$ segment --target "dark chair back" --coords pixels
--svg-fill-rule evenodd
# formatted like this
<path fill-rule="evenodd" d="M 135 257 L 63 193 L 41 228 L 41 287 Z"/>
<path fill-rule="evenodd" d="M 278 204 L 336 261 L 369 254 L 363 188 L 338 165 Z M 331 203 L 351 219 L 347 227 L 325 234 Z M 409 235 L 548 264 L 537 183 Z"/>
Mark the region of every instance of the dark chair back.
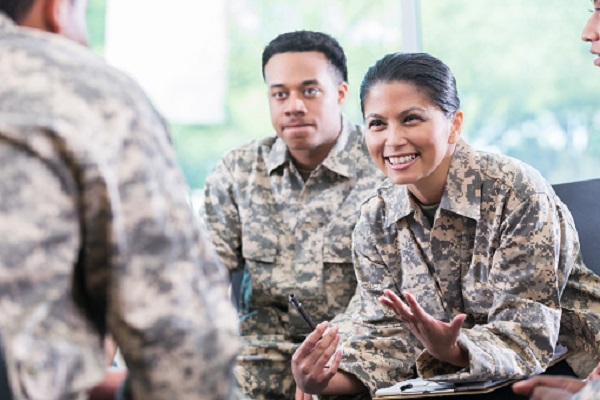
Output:
<path fill-rule="evenodd" d="M 232 302 L 239 312 L 241 309 L 240 303 L 241 299 L 241 289 L 242 283 L 244 276 L 244 270 L 239 270 L 230 274 L 231 284 L 230 293 Z"/>
<path fill-rule="evenodd" d="M 600 179 L 594 179 L 583 181 L 573 182 L 553 185 L 554 190 L 559 197 L 568 207 L 574 219 L 578 232 L 581 245 L 582 256 L 586 266 L 600 276 Z"/>

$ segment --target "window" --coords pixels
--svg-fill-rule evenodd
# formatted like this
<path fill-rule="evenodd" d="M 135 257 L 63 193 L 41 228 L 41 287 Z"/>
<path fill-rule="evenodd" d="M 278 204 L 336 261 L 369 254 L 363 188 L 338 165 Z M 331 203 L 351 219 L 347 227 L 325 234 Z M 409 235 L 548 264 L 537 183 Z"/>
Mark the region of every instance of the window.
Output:
<path fill-rule="evenodd" d="M 589 0 L 566 1 L 562 0 L 481 2 L 469 0 L 427 0 L 419 2 L 422 49 L 445 61 L 455 73 L 465 118 L 463 135 L 474 147 L 503 153 L 520 159 L 534 166 L 553 183 L 597 177 L 600 169 L 600 109 L 597 97 L 600 92 L 600 78 L 589 53 L 589 45 L 580 41 L 581 31 L 588 16 Z M 227 80 L 222 123 L 199 125 L 171 124 L 178 157 L 189 185 L 197 190 L 202 187 L 206 176 L 224 152 L 249 140 L 272 134 L 266 92 L 261 73 L 261 54 L 265 45 L 279 33 L 299 29 L 321 30 L 335 36 L 345 49 L 349 66 L 350 94 L 344 110 L 354 122 L 361 123 L 357 88 L 366 69 L 386 53 L 402 50 L 402 0 L 378 0 L 355 2 L 340 0 L 290 2 L 286 0 L 224 0 L 227 47 Z M 104 46 L 104 22 L 107 0 L 91 0 L 89 18 L 92 48 L 102 54 Z M 185 47 L 211 38 L 187 36 L 173 44 Z M 131 18 L 143 18 L 144 14 L 139 12 Z"/>
<path fill-rule="evenodd" d="M 493 3 L 462 0 L 427 0 L 421 2 L 422 30 L 424 50 L 438 57 L 448 64 L 455 74 L 465 117 L 464 137 L 477 149 L 488 149 L 515 157 L 537 168 L 552 183 L 599 177 L 600 162 L 600 77 L 589 53 L 590 46 L 580 39 L 591 2 L 584 0 L 569 1 L 559 0 L 532 1 L 508 0 Z"/>

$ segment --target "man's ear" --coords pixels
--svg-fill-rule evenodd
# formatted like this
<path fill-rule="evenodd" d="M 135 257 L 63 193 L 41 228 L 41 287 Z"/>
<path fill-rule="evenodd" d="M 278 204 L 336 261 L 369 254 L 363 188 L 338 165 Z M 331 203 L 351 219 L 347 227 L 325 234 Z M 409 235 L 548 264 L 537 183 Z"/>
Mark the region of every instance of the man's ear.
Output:
<path fill-rule="evenodd" d="M 47 31 L 51 33 L 60 34 L 62 30 L 62 17 L 63 9 L 62 9 L 64 1 L 62 0 L 37 0 L 43 2 L 42 9 L 43 14 L 42 17 Z"/>
<path fill-rule="evenodd" d="M 337 88 L 338 92 L 338 104 L 343 105 L 347 98 L 349 89 L 349 84 L 344 81 L 343 81 L 339 83 Z"/>
<path fill-rule="evenodd" d="M 454 114 L 451 121 L 451 129 L 448 141 L 449 144 L 456 144 L 460 138 L 462 128 L 463 118 L 463 113 L 461 110 L 457 110 Z"/>

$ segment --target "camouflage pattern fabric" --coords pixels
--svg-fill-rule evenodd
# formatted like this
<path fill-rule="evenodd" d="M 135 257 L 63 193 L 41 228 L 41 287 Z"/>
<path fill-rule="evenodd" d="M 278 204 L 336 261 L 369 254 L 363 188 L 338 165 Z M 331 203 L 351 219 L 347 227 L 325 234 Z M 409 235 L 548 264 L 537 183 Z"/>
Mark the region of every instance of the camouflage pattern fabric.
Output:
<path fill-rule="evenodd" d="M 519 378 L 543 372 L 552 356 L 557 340 L 570 350 L 569 364 L 579 376 L 586 376 L 600 360 L 599 350 L 600 278 L 583 265 L 580 257 L 578 236 L 570 212 L 555 195 L 550 185 L 532 168 L 512 158 L 475 151 L 462 141 L 456 147 L 441 201 L 432 227 L 404 185 L 395 185 L 388 181 L 363 205 L 353 238 L 356 268 L 362 304 L 350 340 L 340 346 L 343 351 L 342 369 L 357 376 L 372 392 L 418 373 L 422 377 L 442 380 Z M 470 365 L 462 370 L 431 357 L 402 323 L 378 301 L 384 289 L 411 293 L 432 317 L 448 322 L 461 312 L 468 316 L 458 344 L 469 352 Z"/>
<path fill-rule="evenodd" d="M 571 400 L 597 400 L 600 396 L 600 379 L 596 379 L 591 381 L 590 381 L 578 392 L 573 396 L 572 396 Z"/>
<path fill-rule="evenodd" d="M 355 291 L 356 281 L 352 262 L 351 237 L 358 215 L 359 204 L 383 181 L 383 176 L 371 161 L 361 130 L 343 117 L 340 137 L 328 156 L 304 183 L 291 160 L 283 140 L 274 137 L 252 142 L 232 151 L 220 160 L 206 181 L 204 213 L 216 249 L 229 271 L 244 269 L 240 307 L 240 317 L 243 351 L 236 370 L 238 375 L 246 377 L 240 383 L 252 398 L 292 399 L 294 387 L 290 366 L 291 355 L 310 330 L 288 303 L 288 296 L 293 293 L 299 297 L 308 314 L 318 323 L 344 311 Z"/>
<path fill-rule="evenodd" d="M 227 276 L 207 236 L 196 224 L 166 127 L 138 86 L 81 46 L 59 36 L 16 26 L 0 13 L 0 209 L 0 330 L 10 383 L 16 399 L 85 399 L 87 390 L 103 378 L 105 370 L 102 342 L 105 331 L 110 331 L 120 347 L 129 368 L 130 391 L 135 399 L 226 399 L 232 391 L 233 369 L 238 348 L 236 315 L 227 298 Z"/>

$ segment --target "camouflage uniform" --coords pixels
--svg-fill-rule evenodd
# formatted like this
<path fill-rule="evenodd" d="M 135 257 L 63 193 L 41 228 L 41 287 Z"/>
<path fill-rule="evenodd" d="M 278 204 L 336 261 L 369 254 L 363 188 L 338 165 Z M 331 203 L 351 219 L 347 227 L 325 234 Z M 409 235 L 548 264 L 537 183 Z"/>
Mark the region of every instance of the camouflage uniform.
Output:
<path fill-rule="evenodd" d="M 212 248 L 203 245 L 208 238 L 197 225 L 186 196 L 187 188 L 179 170 L 165 125 L 140 89 L 131 80 L 112 69 L 85 48 L 59 36 L 15 26 L 5 15 L 0 14 L 0 267 L 0 331 L 11 386 L 16 399 L 86 399 L 86 391 L 103 378 L 105 371 L 102 340 L 105 330 L 112 332 L 129 366 L 129 394 L 138 399 L 224 399 L 230 395 L 237 344 L 235 312 L 226 298 L 226 275 Z"/>
<path fill-rule="evenodd" d="M 596 379 L 589 382 L 578 392 L 570 400 L 597 400 L 600 396 L 600 379 Z"/>
<path fill-rule="evenodd" d="M 242 350 L 236 373 L 245 393 L 254 398 L 293 398 L 294 384 L 290 369 L 291 355 L 310 330 L 288 303 L 288 296 L 293 293 L 299 297 L 306 310 L 316 322 L 328 320 L 345 309 L 355 291 L 356 281 L 352 263 L 351 238 L 361 202 L 384 180 L 371 160 L 361 130 L 342 117 L 342 133 L 328 156 L 304 183 L 291 160 L 284 142 L 276 136 L 249 143 L 229 153 L 221 160 L 207 179 L 205 193 L 205 216 L 219 255 L 230 271 L 244 269 L 240 306 Z"/>
<path fill-rule="evenodd" d="M 579 376 L 586 376 L 600 360 L 599 350 L 600 279 L 584 266 L 581 260 L 577 233 L 570 213 L 555 195 L 550 185 L 531 167 L 508 157 L 474 151 L 462 141 L 456 147 L 441 201 L 432 227 L 404 186 L 385 182 L 375 195 L 363 204 L 353 239 L 355 260 L 362 304 L 351 340 L 341 345 L 343 356 L 341 369 L 356 375 L 373 393 L 377 388 L 389 386 L 418 372 L 421 377 L 449 380 L 462 379 L 517 378 L 543 372 L 553 354 L 557 339 L 573 353 L 567 361 Z M 426 311 L 439 320 L 448 321 L 461 312 L 468 316 L 458 344 L 469 352 L 470 367 L 460 369 L 433 358 L 422 347 L 420 343 L 394 315 L 378 301 L 384 289 L 411 293 Z"/>

